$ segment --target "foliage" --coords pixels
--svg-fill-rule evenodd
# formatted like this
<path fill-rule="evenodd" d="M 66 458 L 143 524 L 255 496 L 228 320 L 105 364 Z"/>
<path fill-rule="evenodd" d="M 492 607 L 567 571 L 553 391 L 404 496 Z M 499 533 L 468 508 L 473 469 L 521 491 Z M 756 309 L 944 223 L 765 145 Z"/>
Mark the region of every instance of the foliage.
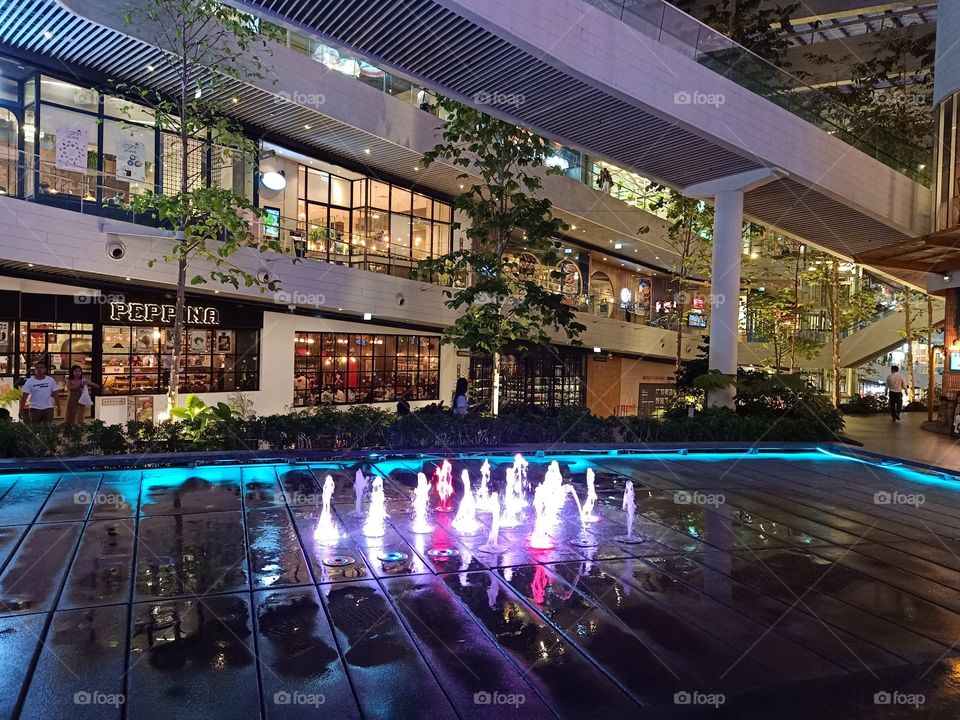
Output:
<path fill-rule="evenodd" d="M 171 408 L 170 413 L 172 418 L 179 420 L 183 430 L 182 435 L 191 442 L 197 444 L 210 440 L 210 436 L 215 434 L 222 440 L 224 435 L 235 425 L 238 418 L 231 406 L 221 401 L 212 406 L 206 404 L 200 397 L 191 394 L 187 396 L 185 405 Z"/>
<path fill-rule="evenodd" d="M 834 434 L 840 432 L 844 425 L 841 412 L 801 374 L 773 374 L 760 371 L 739 371 L 737 384 L 736 408 L 739 415 L 766 418 L 769 422 L 778 423 L 791 418 L 817 428 L 814 432 Z"/>
<path fill-rule="evenodd" d="M 725 374 L 718 370 L 708 370 L 708 372 L 698 377 L 693 380 L 693 386 L 695 389 L 705 393 L 716 390 L 723 390 L 731 386 L 737 386 L 737 379 L 735 375 Z"/>
<path fill-rule="evenodd" d="M 709 335 L 703 337 L 701 342 L 698 346 L 699 354 L 694 358 L 683 364 L 679 369 L 675 371 L 677 389 L 681 391 L 695 389 L 694 383 L 697 378 L 707 373 L 709 366 Z"/>
<path fill-rule="evenodd" d="M 823 93 L 849 110 L 840 121 L 852 136 L 889 142 L 889 135 L 903 139 L 921 148 L 929 148 L 932 144 L 934 124 L 932 95 L 935 51 L 935 31 L 925 32 L 917 25 L 899 27 L 891 25 L 871 34 L 853 60 L 850 55 L 838 57 L 834 54 L 806 53 L 805 58 L 821 68 L 836 67 L 838 75 L 853 82 L 819 88 Z M 895 148 L 887 147 L 891 153 Z"/>
<path fill-rule="evenodd" d="M 219 184 L 217 172 L 211 186 L 207 186 L 207 153 L 211 151 L 218 165 L 253 162 L 256 146 L 226 112 L 230 83 L 260 80 L 266 76 L 262 58 L 270 53 L 270 34 L 263 34 L 251 16 L 215 0 L 147 0 L 124 16 L 124 20 L 150 43 L 163 49 L 155 66 L 143 72 L 173 78 L 164 91 L 133 82 L 114 82 L 118 93 L 152 109 L 156 123 L 174 146 L 164 150 L 165 172 L 177 177 L 174 189 L 165 186 L 162 194 L 149 188 L 127 200 L 131 211 L 151 217 L 158 224 L 174 231 L 173 243 L 160 259 L 176 265 L 178 274 L 168 392 L 168 413 L 178 404 L 178 388 L 185 327 L 186 288 L 190 266 L 199 261 L 208 269 L 189 278 L 194 286 L 211 281 L 227 285 L 276 289 L 275 281 L 251 274 L 230 260 L 242 247 L 282 253 L 279 239 L 257 239 L 251 228 L 251 221 L 263 214 L 248 199 Z M 122 109 L 129 117 L 131 108 Z"/>
<path fill-rule="evenodd" d="M 665 210 L 669 225 L 666 241 L 674 256 L 670 270 L 671 277 L 679 292 L 677 308 L 677 327 L 675 365 L 678 370 L 681 366 L 684 317 L 687 308 L 691 303 L 690 293 L 698 286 L 701 278 L 709 274 L 711 267 L 711 258 L 714 208 L 701 200 L 687 197 L 676 191 L 660 188 L 661 192 L 652 207 L 653 212 Z"/>
<path fill-rule="evenodd" d="M 441 142 L 424 155 L 421 163 L 424 168 L 443 160 L 462 170 L 461 180 L 478 174 L 480 182 L 473 182 L 454 200 L 454 207 L 470 220 L 465 231 L 472 248 L 419 262 L 417 273 L 424 279 L 435 275 L 470 279 L 464 288 L 444 290 L 445 306 L 458 311 L 459 318 L 443 332 L 443 343 L 493 356 L 493 413 L 499 408 L 499 357 L 507 345 L 527 346 L 550 344 L 552 331 L 561 333 L 576 344 L 578 335 L 585 329 L 561 294 L 552 291 L 525 274 L 520 264 L 507 253 L 517 242 L 530 250 L 544 252 L 544 265 L 551 265 L 552 239 L 567 227 L 560 218 L 553 217 L 551 200 L 536 195 L 543 188 L 539 172 L 560 173 L 559 168 L 547 168 L 545 161 L 552 151 L 551 143 L 542 137 L 447 98 L 439 98 L 438 103 L 446 112 Z"/>
<path fill-rule="evenodd" d="M 721 0 L 705 3 L 694 0 L 676 0 L 674 4 L 753 52 L 774 65 L 785 67 L 784 56 L 790 45 L 787 35 L 792 29 L 790 16 L 801 7 L 800 3 L 794 3 L 784 6 L 772 6 L 765 0 Z"/>

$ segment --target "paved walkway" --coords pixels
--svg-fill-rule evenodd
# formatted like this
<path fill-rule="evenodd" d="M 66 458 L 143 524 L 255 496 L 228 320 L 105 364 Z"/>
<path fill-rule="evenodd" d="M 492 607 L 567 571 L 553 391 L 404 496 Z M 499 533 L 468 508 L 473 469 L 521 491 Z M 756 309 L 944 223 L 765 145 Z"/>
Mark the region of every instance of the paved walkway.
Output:
<path fill-rule="evenodd" d="M 901 422 L 895 423 L 885 414 L 858 416 L 847 416 L 845 434 L 863 443 L 866 450 L 931 464 L 960 472 L 960 440 L 924 430 L 919 426 L 928 417 L 924 413 L 903 413 Z"/>

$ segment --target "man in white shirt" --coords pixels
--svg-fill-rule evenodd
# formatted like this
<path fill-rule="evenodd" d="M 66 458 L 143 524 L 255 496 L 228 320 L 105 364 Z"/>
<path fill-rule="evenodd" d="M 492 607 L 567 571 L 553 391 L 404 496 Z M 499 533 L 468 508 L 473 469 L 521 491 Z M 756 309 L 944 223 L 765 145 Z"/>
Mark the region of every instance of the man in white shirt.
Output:
<path fill-rule="evenodd" d="M 888 391 L 889 406 L 891 415 L 893 421 L 899 421 L 902 405 L 903 395 L 906 385 L 904 378 L 900 375 L 898 366 L 891 366 L 891 373 L 886 380 L 886 384 Z"/>
<path fill-rule="evenodd" d="M 47 367 L 45 361 L 38 361 L 35 366 L 36 373 L 34 377 L 28 378 L 23 387 L 20 403 L 21 417 L 23 414 L 28 397 L 30 402 L 29 411 L 29 423 L 51 422 L 54 418 L 54 408 L 58 403 L 57 393 L 58 387 L 55 379 L 47 375 Z"/>

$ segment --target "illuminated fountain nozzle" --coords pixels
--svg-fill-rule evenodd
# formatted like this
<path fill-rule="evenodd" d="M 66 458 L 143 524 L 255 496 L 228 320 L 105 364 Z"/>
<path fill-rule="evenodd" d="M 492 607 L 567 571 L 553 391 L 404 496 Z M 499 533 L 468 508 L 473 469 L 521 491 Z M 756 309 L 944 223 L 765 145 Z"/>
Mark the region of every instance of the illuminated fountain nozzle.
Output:
<path fill-rule="evenodd" d="M 418 481 L 417 486 L 414 492 L 413 507 L 414 513 L 414 520 L 410 530 L 415 533 L 429 533 L 433 531 L 433 526 L 429 523 L 428 516 L 428 503 L 430 486 L 425 474 L 421 472 L 418 475 Z"/>
<path fill-rule="evenodd" d="M 370 538 L 376 538 L 384 536 L 386 531 L 385 522 L 388 517 L 385 506 L 385 497 L 382 477 L 374 477 L 372 483 L 370 497 L 370 505 L 365 522 L 362 529 L 363 536 Z"/>
<path fill-rule="evenodd" d="M 340 538 L 340 533 L 332 516 L 331 505 L 332 496 L 335 489 L 335 484 L 331 476 L 327 475 L 323 486 L 322 495 L 322 505 L 321 514 L 314 535 L 316 542 L 321 545 L 333 545 L 337 544 Z"/>

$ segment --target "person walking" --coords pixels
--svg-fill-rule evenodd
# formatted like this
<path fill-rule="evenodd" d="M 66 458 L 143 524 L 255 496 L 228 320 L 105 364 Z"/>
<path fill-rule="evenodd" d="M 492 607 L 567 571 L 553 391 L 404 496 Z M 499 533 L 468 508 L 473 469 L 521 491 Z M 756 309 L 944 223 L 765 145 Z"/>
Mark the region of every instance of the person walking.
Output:
<path fill-rule="evenodd" d="M 86 411 L 93 403 L 89 393 L 90 388 L 100 388 L 98 385 L 84 378 L 82 369 L 79 365 L 75 365 L 70 368 L 70 373 L 66 383 L 66 387 L 68 394 L 65 418 L 65 423 L 71 424 L 84 422 Z"/>
<path fill-rule="evenodd" d="M 27 399 L 30 403 L 28 419 L 30 423 L 51 422 L 54 418 L 54 408 L 59 406 L 56 394 L 58 387 L 55 379 L 47 375 L 47 367 L 46 362 L 41 360 L 36 363 L 34 376 L 27 379 L 23 386 L 20 402 L 20 414 L 22 418 L 25 414 Z"/>
<path fill-rule="evenodd" d="M 600 190 L 605 193 L 609 193 L 611 189 L 613 180 L 608 168 L 603 167 L 600 172 L 597 184 Z"/>
<path fill-rule="evenodd" d="M 468 414 L 469 404 L 467 394 L 468 383 L 466 377 L 460 377 L 457 381 L 453 398 L 451 412 L 455 415 L 464 416 Z"/>
<path fill-rule="evenodd" d="M 893 421 L 899 421 L 902 407 L 904 389 L 906 388 L 906 383 L 899 371 L 899 367 L 895 365 L 891 367 L 891 373 L 886 380 L 891 417 Z"/>

